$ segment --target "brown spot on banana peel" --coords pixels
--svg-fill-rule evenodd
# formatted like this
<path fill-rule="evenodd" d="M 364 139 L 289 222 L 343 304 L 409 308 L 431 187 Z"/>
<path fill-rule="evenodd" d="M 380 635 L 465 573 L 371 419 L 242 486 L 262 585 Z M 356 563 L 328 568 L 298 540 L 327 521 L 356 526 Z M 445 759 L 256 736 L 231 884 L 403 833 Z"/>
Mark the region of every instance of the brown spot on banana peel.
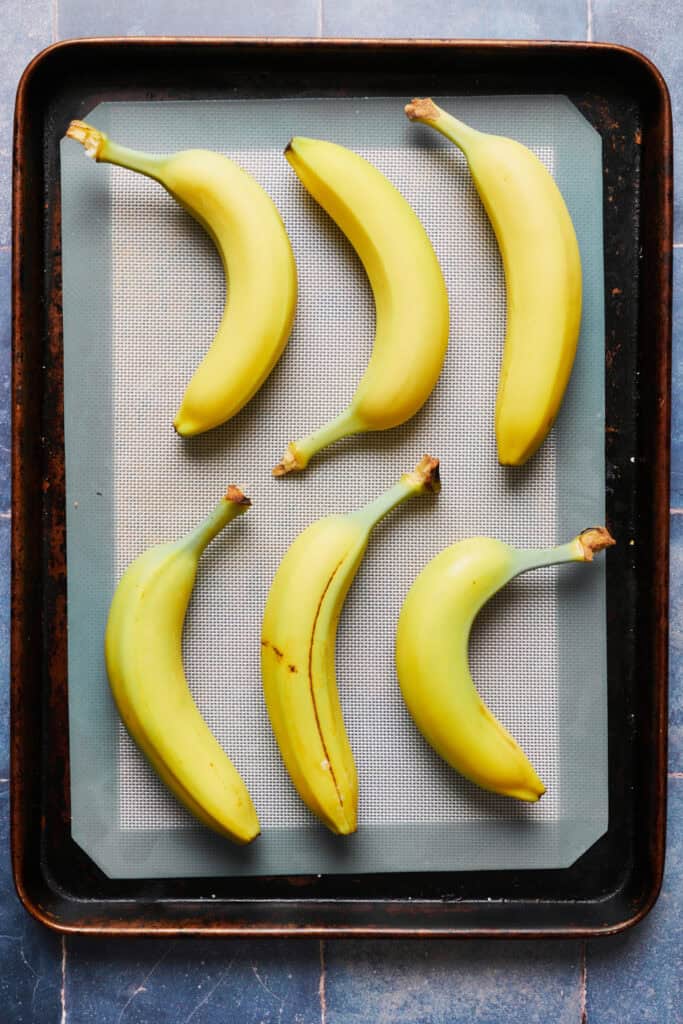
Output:
<path fill-rule="evenodd" d="M 582 549 L 585 561 L 593 561 L 594 554 L 608 547 L 616 545 L 616 541 L 605 527 L 600 526 L 588 528 L 578 536 L 579 543 Z"/>
<path fill-rule="evenodd" d="M 261 647 L 266 648 L 270 648 L 273 652 L 278 661 L 280 661 L 283 659 L 284 655 L 283 651 L 279 649 L 276 645 L 267 640 L 263 639 L 261 641 Z"/>
<path fill-rule="evenodd" d="M 285 654 L 277 647 L 269 641 L 261 638 L 261 648 L 268 648 L 272 649 L 274 654 L 278 661 L 281 661 Z M 298 674 L 298 669 L 294 663 L 288 663 L 287 667 L 290 674 Z"/>
<path fill-rule="evenodd" d="M 437 120 L 439 116 L 439 110 L 430 98 L 414 98 L 411 102 L 404 107 L 404 111 L 410 120 Z"/>

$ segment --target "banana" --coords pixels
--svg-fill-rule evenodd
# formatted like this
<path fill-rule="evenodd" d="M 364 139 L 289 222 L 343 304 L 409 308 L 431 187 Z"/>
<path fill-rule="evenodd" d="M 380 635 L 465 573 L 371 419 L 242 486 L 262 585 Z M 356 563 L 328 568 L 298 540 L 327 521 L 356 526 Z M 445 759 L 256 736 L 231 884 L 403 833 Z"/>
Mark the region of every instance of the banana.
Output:
<path fill-rule="evenodd" d="M 396 666 L 402 694 L 410 714 L 427 742 L 456 770 L 485 789 L 524 801 L 536 802 L 546 789 L 518 744 L 488 710 L 475 689 L 468 665 L 468 641 L 473 620 L 483 605 L 514 576 L 531 569 L 571 561 L 592 561 L 594 553 L 616 543 L 604 527 L 590 528 L 565 545 L 543 550 L 519 550 L 484 536 L 467 539 L 446 548 L 427 565 L 414 582 L 401 609 L 396 636 Z"/>
<path fill-rule="evenodd" d="M 405 199 L 375 167 L 350 150 L 329 142 L 305 138 L 292 138 L 284 154 L 305 187 L 334 220 L 357 251 L 368 276 L 376 305 L 376 332 L 371 358 L 349 407 L 336 418 L 303 439 L 290 443 L 282 461 L 272 470 L 275 477 L 305 468 L 313 455 L 339 439 L 359 432 L 389 429 L 411 418 L 427 400 L 439 376 L 447 350 L 449 327 L 448 297 L 441 269 L 424 228 Z"/>
<path fill-rule="evenodd" d="M 498 241 L 504 268 L 507 298 L 507 324 L 495 414 L 495 427 L 499 463 L 520 466 L 538 450 L 555 421 L 570 377 L 579 337 L 582 299 L 582 274 L 579 248 L 571 218 L 563 198 L 551 175 L 533 153 L 516 141 L 474 130 L 440 109 L 429 99 L 415 99 L 404 108 L 409 118 L 434 128 L 461 148 Z"/>
<path fill-rule="evenodd" d="M 159 776 L 185 807 L 208 827 L 242 845 L 252 840 L 260 833 L 257 815 L 244 782 L 208 728 L 191 696 L 183 670 L 181 642 L 184 618 L 194 584 L 198 561 L 206 546 L 228 522 L 248 509 L 251 502 L 233 485 L 215 509 L 197 528 L 177 542 L 157 545 L 147 550 L 128 567 L 117 587 L 111 605 L 105 635 L 105 659 L 112 693 L 125 727 Z"/>
<path fill-rule="evenodd" d="M 137 171 L 159 182 L 206 230 L 218 248 L 230 290 L 220 324 L 209 349 L 188 384 L 173 424 L 177 432 L 184 437 L 200 434 L 232 418 L 261 387 L 281 355 L 290 334 L 297 298 L 297 272 L 291 245 L 279 213 L 269 196 L 251 176 L 227 157 L 205 150 L 187 150 L 168 156 L 149 155 L 119 146 L 97 129 L 81 121 L 72 121 L 66 135 L 82 144 L 92 158 Z"/>
<path fill-rule="evenodd" d="M 374 526 L 397 505 L 427 490 L 439 492 L 438 460 L 426 455 L 416 468 L 377 499 L 349 515 L 326 517 L 312 524 L 297 537 L 285 555 L 274 578 L 264 612 L 261 643 L 262 679 L 265 699 L 273 731 L 292 782 L 309 809 L 335 834 L 351 834 L 357 826 L 358 784 L 354 760 L 344 725 L 335 676 L 335 647 L 337 627 L 344 600 L 360 564 Z"/>

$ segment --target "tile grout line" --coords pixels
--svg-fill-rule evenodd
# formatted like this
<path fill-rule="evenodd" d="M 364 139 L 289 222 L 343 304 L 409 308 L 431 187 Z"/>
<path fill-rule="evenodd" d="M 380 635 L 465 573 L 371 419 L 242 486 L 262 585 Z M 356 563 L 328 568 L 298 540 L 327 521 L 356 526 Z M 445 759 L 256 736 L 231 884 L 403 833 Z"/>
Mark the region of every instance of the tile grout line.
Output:
<path fill-rule="evenodd" d="M 678 249 L 683 248 L 683 242 L 673 242 L 672 245 L 673 249 Z"/>
<path fill-rule="evenodd" d="M 60 1024 L 66 1024 L 67 1020 L 66 1001 L 66 937 L 62 934 L 61 941 L 61 977 L 60 1000 L 61 1011 Z"/>
<path fill-rule="evenodd" d="M 586 37 L 587 41 L 592 42 L 593 40 L 593 13 L 592 0 L 586 0 Z"/>
<path fill-rule="evenodd" d="M 52 43 L 57 42 L 59 37 L 58 30 L 58 0 L 51 0 L 51 23 Z"/>
<path fill-rule="evenodd" d="M 683 772 L 669 772 L 668 775 L 669 778 L 682 779 L 683 777 Z"/>
<path fill-rule="evenodd" d="M 323 32 L 323 0 L 318 0 L 317 12 L 317 16 L 316 33 L 318 38 L 322 38 Z"/>
<path fill-rule="evenodd" d="M 588 1020 L 587 1013 L 587 969 L 586 946 L 586 941 L 581 939 L 579 964 L 580 972 L 580 1007 L 581 1013 L 580 1020 L 580 1024 L 587 1024 Z"/>
<path fill-rule="evenodd" d="M 319 943 L 320 975 L 319 988 L 319 993 L 321 1017 L 321 1024 L 326 1024 L 327 1013 L 326 1000 L 326 975 L 325 952 L 324 940 L 320 938 Z"/>

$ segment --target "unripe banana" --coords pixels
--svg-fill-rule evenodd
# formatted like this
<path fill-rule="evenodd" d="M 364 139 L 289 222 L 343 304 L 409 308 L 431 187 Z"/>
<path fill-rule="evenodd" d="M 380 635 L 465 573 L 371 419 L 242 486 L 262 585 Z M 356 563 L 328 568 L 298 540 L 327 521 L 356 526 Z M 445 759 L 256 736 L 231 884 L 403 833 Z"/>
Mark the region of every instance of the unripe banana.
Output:
<path fill-rule="evenodd" d="M 508 465 L 522 465 L 538 450 L 555 421 L 570 377 L 579 337 L 582 300 L 582 275 L 579 248 L 571 218 L 558 187 L 540 160 L 527 148 L 514 140 L 477 131 L 450 116 L 428 99 L 416 99 L 405 107 L 408 117 L 434 128 L 461 148 L 498 241 L 504 268 L 507 298 L 507 325 L 496 406 L 495 425 L 499 462 Z"/>
<path fill-rule="evenodd" d="M 591 561 L 595 552 L 615 543 L 605 527 L 588 529 L 566 545 L 544 550 L 518 550 L 488 537 L 469 538 L 446 548 L 428 564 L 412 585 L 401 610 L 396 634 L 396 666 L 403 698 L 420 732 L 431 746 L 457 771 L 487 790 L 526 801 L 537 801 L 546 789 L 521 749 L 480 699 L 469 671 L 468 644 L 472 623 L 482 606 L 513 577 L 530 569 L 571 561 Z"/>
<path fill-rule="evenodd" d="M 354 152 L 330 142 L 304 138 L 292 138 L 284 154 L 304 186 L 339 226 L 356 250 L 367 273 L 376 305 L 376 329 L 371 359 L 349 407 L 335 419 L 303 439 L 291 443 L 281 462 L 272 470 L 275 476 L 305 468 L 313 455 L 339 439 L 359 432 L 389 429 L 410 419 L 427 400 L 439 377 L 447 349 L 449 326 L 448 296 L 443 276 L 431 243 L 419 219 L 402 195 L 376 168 Z"/>
<path fill-rule="evenodd" d="M 115 591 L 108 618 L 105 639 L 106 666 L 114 699 L 128 732 L 167 787 L 192 814 L 210 828 L 240 844 L 250 842 L 260 833 L 257 815 L 244 782 L 205 723 L 188 688 L 182 661 L 182 628 L 200 557 L 210 540 L 231 520 L 248 509 L 250 502 L 237 487 L 231 486 L 217 507 L 196 529 L 176 542 L 157 545 L 147 550 L 128 567 Z"/>
<path fill-rule="evenodd" d="M 178 433 L 186 437 L 202 433 L 232 418 L 260 388 L 282 353 L 290 334 L 297 297 L 297 272 L 291 245 L 277 208 L 255 179 L 228 158 L 206 150 L 188 150 L 167 156 L 150 155 L 119 146 L 96 128 L 79 121 L 72 121 L 66 135 L 82 143 L 90 157 L 137 171 L 157 181 L 202 225 L 218 247 L 230 291 L 218 329 L 207 352 L 188 385 L 173 424 Z"/>
<path fill-rule="evenodd" d="M 285 555 L 275 575 L 266 604 L 262 628 L 262 676 L 265 699 L 272 727 L 291 780 L 307 806 L 336 834 L 354 833 L 357 822 L 358 784 L 354 761 L 344 725 L 335 676 L 335 648 L 337 627 L 344 600 L 360 564 L 374 526 L 397 505 L 426 490 L 439 491 L 438 460 L 425 456 L 413 473 L 405 474 L 397 484 L 367 506 L 345 516 L 329 516 L 312 524 L 297 537 Z"/>

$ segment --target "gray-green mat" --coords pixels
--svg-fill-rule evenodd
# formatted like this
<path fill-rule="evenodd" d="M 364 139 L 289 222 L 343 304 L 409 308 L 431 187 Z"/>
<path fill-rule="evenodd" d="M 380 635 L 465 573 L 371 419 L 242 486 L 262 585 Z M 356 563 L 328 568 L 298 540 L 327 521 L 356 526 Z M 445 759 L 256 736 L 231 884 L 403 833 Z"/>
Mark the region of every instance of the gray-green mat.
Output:
<path fill-rule="evenodd" d="M 439 104 L 477 127 L 517 138 L 535 150 L 557 179 L 575 223 L 584 265 L 584 309 L 579 354 L 561 415 L 542 451 L 522 470 L 497 465 L 492 422 L 505 319 L 504 281 L 496 244 L 460 153 L 431 130 L 407 122 L 398 99 L 103 103 L 87 117 L 122 144 L 157 153 L 199 146 L 224 152 L 252 172 L 276 201 L 290 234 L 298 263 L 300 296 L 295 328 L 283 358 L 261 391 L 234 421 L 197 439 L 181 440 L 170 427 L 184 387 L 211 339 L 222 310 L 224 275 L 209 237 L 154 183 L 130 172 L 90 162 L 76 143 L 62 141 L 62 177 L 71 791 L 73 837 L 110 877 L 562 867 L 571 863 L 604 832 L 607 822 L 607 765 L 604 561 L 535 572 L 511 584 L 480 616 L 471 645 L 473 670 L 481 695 L 524 747 L 549 790 L 537 806 L 522 805 L 477 789 L 442 763 L 417 733 L 401 701 L 393 665 L 393 634 L 401 601 L 419 569 L 447 543 L 480 532 L 526 547 L 561 542 L 604 519 L 604 355 L 601 144 L 599 137 L 565 97 L 440 98 Z M 442 458 L 443 489 L 439 499 L 416 499 L 378 527 L 341 617 L 337 662 L 341 698 L 360 778 L 359 830 L 352 838 L 333 837 L 312 818 L 295 793 L 278 756 L 261 695 L 259 668 L 260 615 L 276 565 L 296 533 L 321 514 L 353 508 L 387 488 L 426 451 Z M 353 148 L 377 165 L 413 205 L 434 244 L 448 283 L 452 312 L 450 348 L 442 378 L 424 410 L 398 430 L 346 440 L 315 460 L 304 475 L 277 481 L 269 473 L 288 441 L 321 424 L 347 404 L 370 356 L 374 321 L 372 298 L 362 267 L 345 239 L 302 188 L 281 154 L 291 134 L 326 138 Z M 239 849 L 197 825 L 163 788 L 125 734 L 109 693 L 103 658 L 103 631 L 114 585 L 128 563 L 151 543 L 180 536 L 210 509 L 230 482 L 239 482 L 254 501 L 250 513 L 226 529 L 204 556 L 186 624 L 184 651 L 188 678 L 199 707 L 250 787 L 264 832 L 251 847 Z"/>

